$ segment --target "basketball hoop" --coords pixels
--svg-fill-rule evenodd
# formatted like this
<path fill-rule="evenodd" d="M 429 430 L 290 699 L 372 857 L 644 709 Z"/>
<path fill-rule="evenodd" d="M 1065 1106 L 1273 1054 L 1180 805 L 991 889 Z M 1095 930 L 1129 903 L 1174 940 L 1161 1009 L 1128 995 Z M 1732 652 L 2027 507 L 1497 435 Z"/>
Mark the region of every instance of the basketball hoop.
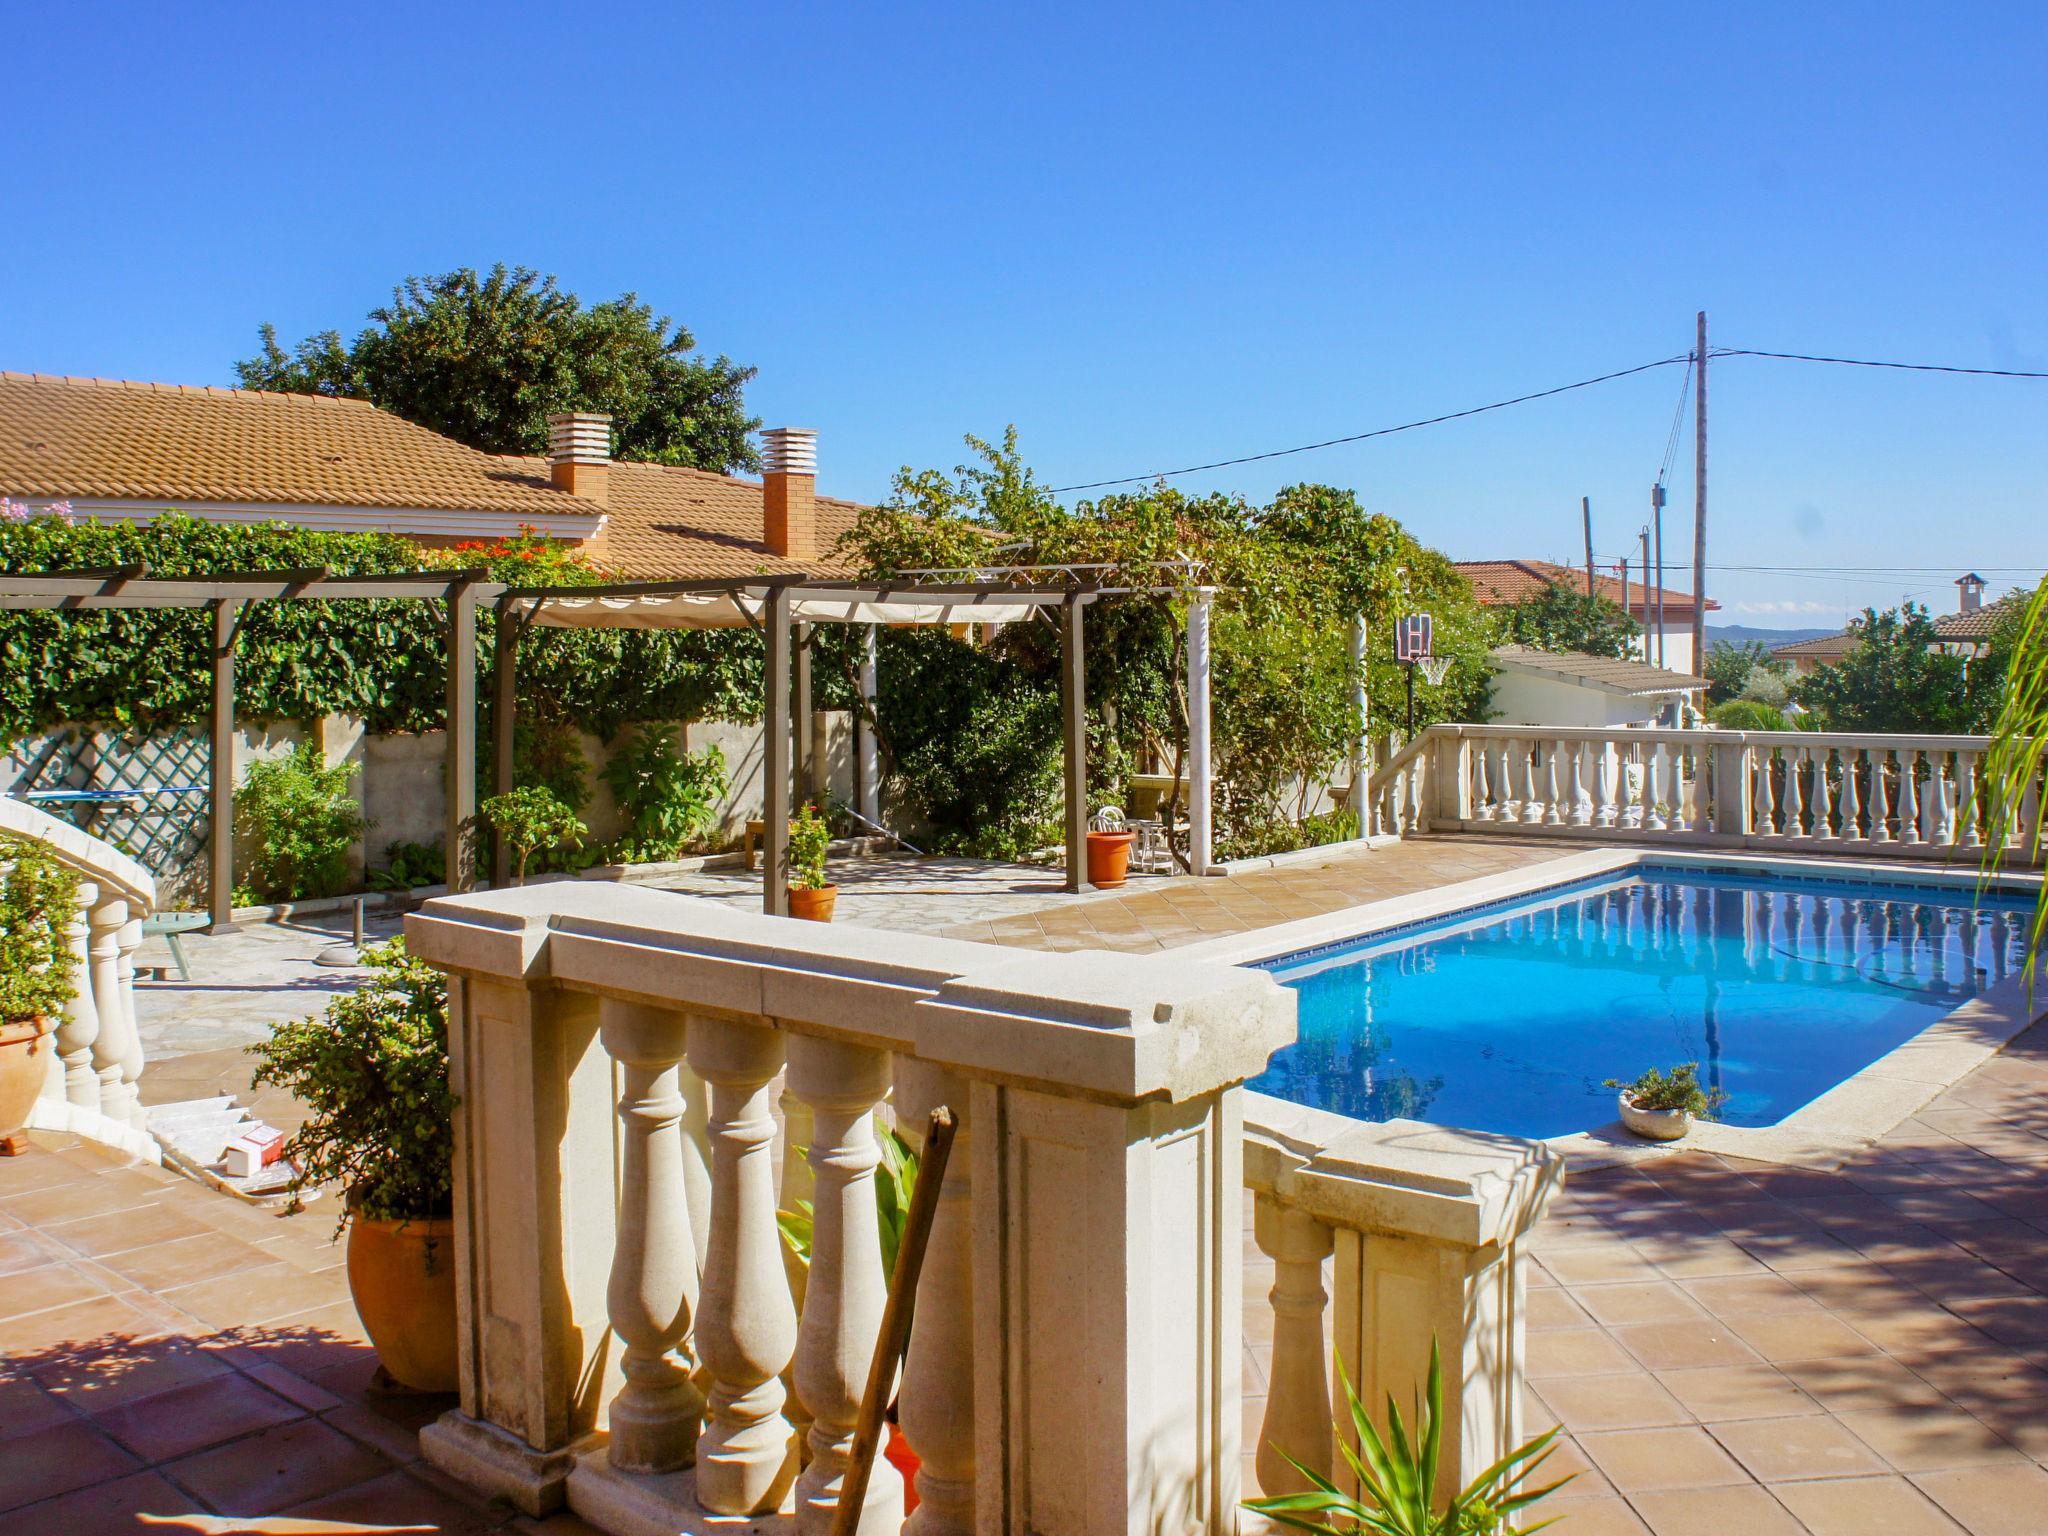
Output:
<path fill-rule="evenodd" d="M 1431 655 L 1419 658 L 1418 663 L 1428 683 L 1432 686 L 1440 686 L 1448 672 L 1452 661 L 1452 657 Z"/>

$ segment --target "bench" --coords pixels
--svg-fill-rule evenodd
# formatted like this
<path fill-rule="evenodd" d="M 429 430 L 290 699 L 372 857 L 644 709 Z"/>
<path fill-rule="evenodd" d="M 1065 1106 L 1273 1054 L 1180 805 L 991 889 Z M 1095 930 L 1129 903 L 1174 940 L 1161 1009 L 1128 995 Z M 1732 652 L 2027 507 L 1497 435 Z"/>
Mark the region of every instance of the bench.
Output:
<path fill-rule="evenodd" d="M 143 920 L 142 937 L 161 937 L 169 950 L 181 980 L 190 981 L 191 975 L 188 960 L 181 941 L 181 934 L 207 928 L 211 922 L 208 913 L 181 911 L 167 911 L 153 914 Z"/>

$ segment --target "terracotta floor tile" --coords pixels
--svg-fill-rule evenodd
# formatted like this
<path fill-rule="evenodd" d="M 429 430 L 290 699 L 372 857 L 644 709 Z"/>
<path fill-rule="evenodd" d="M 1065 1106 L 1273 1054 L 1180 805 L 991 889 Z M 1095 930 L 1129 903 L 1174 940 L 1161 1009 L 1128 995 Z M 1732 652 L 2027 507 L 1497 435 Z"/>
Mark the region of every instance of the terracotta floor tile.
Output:
<path fill-rule="evenodd" d="M 1685 1282 L 1683 1288 L 1699 1304 L 1715 1315 L 1727 1319 L 1756 1315 L 1810 1313 L 1818 1310 L 1818 1304 L 1794 1284 L 1776 1275 L 1743 1275 L 1722 1277 L 1708 1277 Z"/>
<path fill-rule="evenodd" d="M 109 1294 L 112 1288 L 102 1283 L 80 1267 L 67 1263 L 57 1263 L 15 1273 L 0 1281 L 0 1320 Z"/>
<path fill-rule="evenodd" d="M 1831 1413 L 1867 1410 L 1940 1409 L 1947 1403 L 1937 1388 L 1898 1360 L 1885 1356 L 1868 1355 L 1788 1362 L 1781 1367 L 1784 1375 L 1822 1404 Z"/>
<path fill-rule="evenodd" d="M 138 1399 L 227 1375 L 229 1367 L 187 1339 L 158 1339 L 132 1341 L 112 1340 L 86 1344 L 37 1366 L 34 1376 L 41 1385 L 80 1414 L 96 1414 Z"/>
<path fill-rule="evenodd" d="M 154 1472 L 142 1472 L 96 1484 L 16 1511 L 7 1516 L 7 1536 L 100 1536 L 105 1533 L 149 1530 L 136 1516 L 174 1516 L 193 1512 L 193 1499 Z"/>
<path fill-rule="evenodd" d="M 1674 1242 L 1659 1246 L 1639 1245 L 1640 1250 L 1653 1259 L 1658 1269 L 1667 1276 L 1678 1279 L 1715 1276 L 1762 1275 L 1768 1272 L 1767 1266 L 1733 1241 L 1718 1236 L 1712 1239 L 1689 1242 Z"/>
<path fill-rule="evenodd" d="M 1562 1490 L 1560 1495 L 1531 1507 L 1528 1518 L 1532 1521 L 1558 1518 L 1560 1532 L 1569 1531 L 1572 1536 L 1649 1536 L 1649 1531 L 1624 1500 L 1615 1495 L 1596 1495 L 1592 1497 L 1564 1497 L 1578 1489 L 1575 1483 Z"/>
<path fill-rule="evenodd" d="M 314 1275 L 274 1260 L 256 1268 L 162 1291 L 163 1300 L 216 1327 L 257 1325 L 333 1303 L 348 1296 L 346 1278 L 337 1272 Z"/>
<path fill-rule="evenodd" d="M 1696 1488 L 1748 1481 L 1741 1468 L 1702 1428 L 1685 1427 L 1626 1430 L 1583 1435 L 1577 1438 L 1590 1459 L 1620 1492 L 1631 1497 L 1647 1491 Z"/>
<path fill-rule="evenodd" d="M 1525 1307 L 1525 1326 L 1532 1332 L 1564 1328 L 1583 1328 L 1591 1325 L 1591 1319 L 1585 1310 L 1568 1292 L 1556 1287 L 1528 1291 Z"/>
<path fill-rule="evenodd" d="M 1775 1362 L 1804 1359 L 1833 1358 L 1878 1352 L 1877 1346 L 1837 1318 L 1817 1312 L 1812 1313 L 1738 1317 L 1727 1321 L 1727 1327 L 1762 1357 Z"/>
<path fill-rule="evenodd" d="M 1948 1302 L 1949 1310 L 2002 1344 L 2024 1345 L 2048 1342 L 2048 1296 L 2028 1296 L 1981 1300 L 1961 1300 Z"/>
<path fill-rule="evenodd" d="M 1770 1490 L 1812 1536 L 1961 1536 L 1961 1529 L 1902 1477 L 1888 1476 L 1782 1484 Z"/>
<path fill-rule="evenodd" d="M 40 1384 L 25 1375 L 0 1375 L 0 1440 L 75 1421 L 75 1415 L 62 1400 L 46 1391 Z"/>
<path fill-rule="evenodd" d="M 1888 1469 L 1868 1448 L 1826 1414 L 1780 1419 L 1755 1419 L 1707 1424 L 1708 1431 L 1759 1481 L 1767 1483 L 1818 1478 L 1882 1474 Z"/>
<path fill-rule="evenodd" d="M 1979 1467 L 2022 1461 L 2019 1452 L 2005 1439 L 1958 1408 L 1851 1412 L 1840 1415 L 1840 1421 L 1895 1469 L 1906 1473 Z"/>
<path fill-rule="evenodd" d="M 203 1380 L 121 1405 L 96 1415 L 94 1421 L 103 1432 L 149 1464 L 171 1460 L 253 1431 L 301 1417 L 304 1410 L 240 1375 L 230 1374 L 217 1379 Z"/>
<path fill-rule="evenodd" d="M 1705 1322 L 1706 1313 L 1674 1283 L 1662 1280 L 1574 1286 L 1569 1293 L 1600 1323 L 1609 1326 L 1686 1321 Z"/>
<path fill-rule="evenodd" d="M 286 1514 L 299 1519 L 422 1528 L 448 1536 L 476 1536 L 497 1528 L 497 1520 L 488 1514 L 480 1500 L 473 1502 L 454 1497 L 402 1469 L 288 1508 Z"/>
<path fill-rule="evenodd" d="M 1604 1281 L 1655 1281 L 1659 1276 L 1649 1262 L 1621 1243 L 1611 1245 L 1572 1247 L 1541 1256 L 1543 1267 L 1562 1283 L 1573 1286 Z"/>
<path fill-rule="evenodd" d="M 1760 1358 L 1755 1351 L 1733 1334 L 1729 1326 L 1707 1318 L 1697 1322 L 1661 1323 L 1614 1329 L 1614 1337 L 1638 1362 L 1654 1371 L 1753 1364 Z"/>
<path fill-rule="evenodd" d="M 55 1262 L 61 1262 L 75 1257 L 71 1251 L 48 1240 L 37 1230 L 24 1227 L 0 1233 L 0 1278 Z"/>
<path fill-rule="evenodd" d="M 133 1209 L 156 1202 L 162 1193 L 161 1186 L 128 1179 L 122 1172 L 98 1178 L 87 1176 L 18 1195 L 5 1194 L 6 1186 L 0 1184 L 0 1209 L 24 1222 L 38 1226 Z"/>
<path fill-rule="evenodd" d="M 1961 1471 L 1943 1471 L 1914 1476 L 1913 1483 L 1974 1536 L 2037 1536 L 2048 1527 L 2048 1474 L 2038 1467 L 2014 1465 Z"/>
<path fill-rule="evenodd" d="M 1774 1366 L 1761 1365 L 1714 1367 L 1663 1372 L 1655 1379 L 1691 1416 L 1704 1422 L 1772 1418 L 1820 1413 L 1821 1406 Z"/>
<path fill-rule="evenodd" d="M 127 1250 L 187 1237 L 211 1235 L 206 1225 L 174 1207 L 158 1203 L 142 1208 L 110 1212 L 46 1226 L 42 1229 L 47 1237 L 87 1257 L 101 1258 Z"/>
<path fill-rule="evenodd" d="M 1738 1531 L 1743 1536 L 1805 1536 L 1799 1522 L 1766 1490 L 1752 1485 L 1648 1492 L 1634 1496 L 1632 1502 L 1655 1536 L 1727 1536 Z"/>
<path fill-rule="evenodd" d="M 209 1229 L 198 1233 L 110 1254 L 99 1261 L 105 1268 L 153 1290 L 162 1291 L 226 1275 L 244 1273 L 273 1261 L 264 1251 Z"/>
<path fill-rule="evenodd" d="M 141 1463 L 82 1420 L 35 1430 L 0 1443 L 0 1463 L 4 1463 L 8 1474 L 0 1479 L 0 1510 L 14 1509 L 140 1470 Z"/>
<path fill-rule="evenodd" d="M 1574 1434 L 1589 1431 L 1687 1424 L 1693 1418 L 1649 1373 L 1639 1371 L 1631 1374 L 1550 1378 L 1536 1389 L 1556 1417 Z"/>
<path fill-rule="evenodd" d="M 1536 1333 L 1528 1336 L 1525 1375 L 1532 1381 L 1540 1381 L 1548 1377 L 1635 1371 L 1639 1365 L 1607 1333 L 1596 1329 L 1572 1329 Z"/>
<path fill-rule="evenodd" d="M 317 1420 L 300 1419 L 161 1467 L 166 1476 L 225 1514 L 247 1516 L 271 1514 L 339 1491 L 389 1471 L 385 1460 Z"/>
<path fill-rule="evenodd" d="M 133 1297 L 104 1295 L 0 1322 L 0 1356 L 20 1356 L 43 1352 L 73 1341 L 97 1339 L 109 1335 L 146 1337 L 163 1331 L 169 1324 L 163 1309 L 142 1293 L 131 1293 Z"/>

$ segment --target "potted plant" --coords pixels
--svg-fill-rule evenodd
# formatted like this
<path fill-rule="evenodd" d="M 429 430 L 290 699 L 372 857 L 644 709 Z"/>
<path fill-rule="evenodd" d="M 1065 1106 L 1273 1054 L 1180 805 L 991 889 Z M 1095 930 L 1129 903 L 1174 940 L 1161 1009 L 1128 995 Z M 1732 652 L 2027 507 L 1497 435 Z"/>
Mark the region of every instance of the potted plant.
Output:
<path fill-rule="evenodd" d="M 1106 805 L 1093 818 L 1086 842 L 1088 884 L 1099 887 L 1119 887 L 1126 881 L 1134 833 L 1127 828 L 1121 808 Z"/>
<path fill-rule="evenodd" d="M 836 902 L 837 887 L 826 882 L 826 862 L 830 839 L 829 824 L 815 806 L 805 805 L 788 825 L 787 863 L 789 916 L 830 923 Z"/>
<path fill-rule="evenodd" d="M 1696 1061 L 1675 1066 L 1668 1074 L 1653 1067 L 1631 1082 L 1607 1080 L 1604 1086 L 1618 1090 L 1618 1105 L 1623 1125 L 1636 1135 L 1655 1141 L 1676 1141 L 1688 1133 L 1695 1119 L 1712 1120 L 1727 1096 L 1717 1090 L 1709 1093 L 1698 1081 Z"/>
<path fill-rule="evenodd" d="M 10 837 L 0 839 L 0 1155 L 17 1155 L 27 1148 L 20 1134 L 49 1075 L 51 1040 L 64 1004 L 75 995 L 75 959 L 68 936 L 77 897 L 77 875 L 38 844 Z"/>
<path fill-rule="evenodd" d="M 566 842 L 578 842 L 589 830 L 568 805 L 546 787 L 531 784 L 490 797 L 478 806 L 478 819 L 505 838 L 516 862 L 513 884 L 523 885 L 530 856 L 537 850 Z"/>
<path fill-rule="evenodd" d="M 249 1048 L 260 1060 L 254 1083 L 281 1086 L 306 1106 L 309 1116 L 283 1149 L 297 1167 L 291 1190 L 337 1185 L 346 1197 L 340 1224 L 348 1228 L 347 1271 L 356 1309 L 389 1377 L 415 1390 L 444 1392 L 456 1389 L 456 1306 L 452 1219 L 453 1109 L 447 1050 L 447 982 L 440 972 L 407 954 L 400 939 L 363 955 L 372 976 L 360 989 L 334 999 L 323 1014 L 279 1025 L 268 1040 Z"/>

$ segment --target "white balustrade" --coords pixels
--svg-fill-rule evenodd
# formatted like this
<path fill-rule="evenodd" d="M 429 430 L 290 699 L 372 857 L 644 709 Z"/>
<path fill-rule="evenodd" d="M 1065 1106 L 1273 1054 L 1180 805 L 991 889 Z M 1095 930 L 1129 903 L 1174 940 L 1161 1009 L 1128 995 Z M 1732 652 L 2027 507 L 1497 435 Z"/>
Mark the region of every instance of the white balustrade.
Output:
<path fill-rule="evenodd" d="M 906 1523 L 902 1477 L 878 1462 L 858 1522 L 870 1536 L 953 1536 L 1012 1529 L 1231 1534 L 1238 1516 L 1243 1218 L 1242 1086 L 1293 1033 L 1293 996 L 1263 974 L 1163 958 L 1042 954 L 741 914 L 673 893 L 574 883 L 436 900 L 407 920 L 413 952 L 451 972 L 450 1048 L 457 1090 L 456 1249 L 462 1404 L 421 1433 L 434 1464 L 536 1516 L 565 1503 L 600 1530 L 825 1530 L 836 1506 L 886 1296 L 876 1209 L 877 1118 L 893 1088 L 906 1132 L 943 1102 L 961 1122 L 921 1277 L 896 1416 L 920 1459 L 918 1512 Z M 809 1169 L 813 1245 L 798 1309 L 776 1229 L 777 1089 L 783 1089 L 784 1192 Z M 709 1179 L 702 1226 L 692 1185 L 700 1145 Z M 702 1143 L 692 1130 L 693 1085 L 703 1090 Z"/>
<path fill-rule="evenodd" d="M 1402 755 L 1401 772 L 1424 760 L 1435 791 L 1426 799 L 1429 825 L 1439 830 L 1531 829 L 1546 834 L 1719 847 L 1858 853 L 1878 845 L 1889 855 L 1976 865 L 1992 853 L 2017 868 L 2039 868 L 2043 784 L 2020 787 L 2009 806 L 1997 801 L 1983 768 L 1988 738 L 1637 728 L 1569 728 L 1536 735 L 1523 726 L 1438 725 L 1429 728 Z M 1374 789 L 1395 783 L 1383 769 Z"/>

